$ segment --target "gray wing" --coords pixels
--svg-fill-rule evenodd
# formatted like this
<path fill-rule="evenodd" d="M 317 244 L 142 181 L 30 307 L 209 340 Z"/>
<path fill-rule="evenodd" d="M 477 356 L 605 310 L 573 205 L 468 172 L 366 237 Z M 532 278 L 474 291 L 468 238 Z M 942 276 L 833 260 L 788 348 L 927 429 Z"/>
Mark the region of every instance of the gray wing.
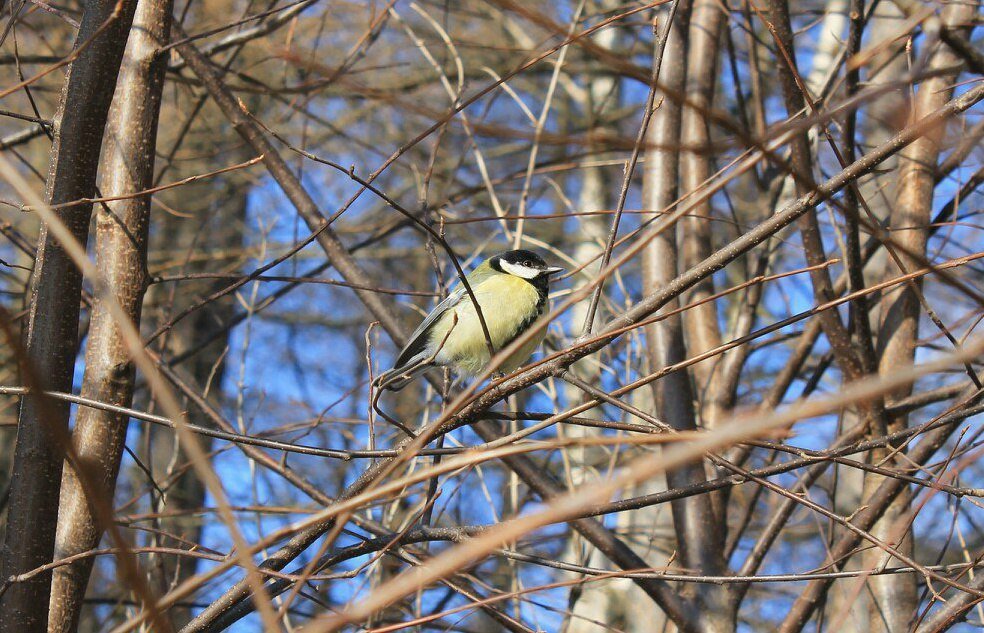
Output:
<path fill-rule="evenodd" d="M 412 359 L 425 350 L 428 342 L 430 330 L 437 320 L 450 308 L 458 304 L 466 294 L 463 286 L 459 285 L 456 289 L 451 292 L 443 301 L 434 308 L 412 333 L 404 347 L 400 352 L 394 365 L 396 369 L 402 368 Z"/>

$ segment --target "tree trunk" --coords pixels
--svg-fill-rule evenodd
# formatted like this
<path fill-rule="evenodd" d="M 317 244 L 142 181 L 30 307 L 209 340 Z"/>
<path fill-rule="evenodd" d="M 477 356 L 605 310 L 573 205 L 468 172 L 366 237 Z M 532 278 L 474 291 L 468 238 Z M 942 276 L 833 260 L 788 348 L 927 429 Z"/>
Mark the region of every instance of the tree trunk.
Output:
<path fill-rule="evenodd" d="M 610 622 L 619 611 L 618 596 L 632 589 L 629 581 L 615 580 L 611 582 L 576 585 L 570 591 L 565 631 L 569 633 L 591 633 L 600 630 L 596 622 Z M 605 115 L 617 107 L 619 99 L 618 79 L 613 74 L 606 74 L 603 64 L 589 64 L 592 70 L 585 79 L 586 87 L 583 108 L 590 136 L 604 138 L 603 132 L 612 132 L 604 123 Z M 606 167 L 588 166 L 576 173 L 578 191 L 577 210 L 594 211 L 613 208 L 613 183 Z M 582 225 L 571 255 L 575 262 L 596 262 L 584 269 L 583 274 L 593 278 L 600 272 L 600 258 L 605 245 L 607 215 L 587 218 Z M 563 560 L 580 565 L 605 566 L 605 558 L 577 533 L 572 531 Z M 569 484 L 575 488 L 598 473 L 589 463 L 591 451 L 583 448 L 571 450 Z M 598 358 L 590 357 L 577 362 L 573 367 L 577 375 L 593 385 L 600 377 L 601 367 Z M 584 400 L 586 394 L 574 385 L 561 383 L 562 392 L 569 407 Z M 597 44 L 613 50 L 618 44 L 618 28 L 611 28 L 597 34 Z M 588 312 L 588 301 L 572 306 L 570 321 L 578 328 L 584 323 Z M 563 430 L 570 437 L 584 437 L 596 434 L 596 429 L 572 426 Z M 591 158 L 597 160 L 605 155 L 603 143 L 591 143 Z M 612 2 L 607 0 L 594 3 L 588 10 L 593 13 L 611 9 Z"/>
<path fill-rule="evenodd" d="M 892 278 L 923 266 L 918 257 L 926 254 L 928 228 L 931 223 L 936 170 L 941 150 L 940 145 L 945 129 L 938 128 L 901 151 L 895 203 L 890 216 L 891 234 L 898 247 L 894 249 L 902 269 L 891 256 L 885 270 L 885 278 Z M 879 372 L 887 376 L 913 363 L 919 335 L 920 304 L 915 289 L 909 286 L 902 286 L 882 299 L 883 315 L 878 343 Z M 871 598 L 869 609 L 869 631 L 890 633 L 908 628 L 918 606 L 916 577 L 911 574 L 872 576 L 868 581 Z M 873 535 L 911 556 L 913 552 L 909 511 L 911 493 L 906 489 L 898 496 L 871 530 Z M 910 122 L 916 120 L 946 103 L 952 96 L 956 71 L 928 79 L 920 86 L 911 109 Z M 976 12 L 975 6 L 961 2 L 949 2 L 943 13 L 943 23 L 951 28 L 969 22 Z M 896 453 L 900 446 L 872 452 L 869 458 L 873 463 L 903 469 L 910 462 Z M 954 67 L 960 59 L 946 45 L 937 42 L 937 49 L 930 63 L 930 71 Z M 871 550 L 864 558 L 866 568 L 881 568 L 892 560 L 879 550 Z M 867 474 L 864 485 L 866 498 L 875 492 L 885 478 L 875 474 Z M 888 420 L 887 430 L 890 434 L 908 427 L 908 415 L 899 415 Z M 890 399 L 898 400 L 912 394 L 911 385 L 888 394 Z M 916 288 L 921 288 L 921 280 L 914 280 Z"/>
<path fill-rule="evenodd" d="M 647 134 L 648 149 L 643 174 L 643 208 L 656 213 L 667 210 L 677 197 L 680 153 L 682 111 L 679 102 L 666 98 L 655 112 Z M 716 529 L 710 495 L 700 495 L 671 502 L 678 564 L 702 574 L 722 574 L 726 566 L 722 556 L 725 531 Z M 642 256 L 643 295 L 652 294 L 678 275 L 677 225 L 668 227 L 657 221 L 650 228 L 646 237 L 652 239 Z M 654 382 L 655 415 L 677 430 L 695 430 L 697 421 L 688 371 L 676 371 Z M 681 2 L 669 32 L 660 72 L 660 84 L 679 94 L 685 86 L 689 45 L 688 33 L 691 9 L 689 2 Z M 646 326 L 647 352 L 651 372 L 687 359 L 682 320 L 678 314 Z M 683 597 L 692 602 L 704 631 L 733 631 L 735 626 L 723 587 L 710 585 L 681 587 Z M 672 489 L 702 482 L 706 479 L 702 462 L 665 472 L 667 486 Z M 679 308 L 679 300 L 675 299 L 660 308 L 663 313 Z"/>
<path fill-rule="evenodd" d="M 711 138 L 705 111 L 712 106 L 717 80 L 719 42 L 726 15 L 716 0 L 695 0 L 689 29 L 686 89 L 688 104 L 682 109 L 680 142 L 681 146 L 679 174 L 680 195 L 686 196 L 699 190 L 713 171 L 712 155 L 703 149 Z M 700 407 L 697 413 L 703 426 L 712 429 L 719 425 L 730 406 L 728 395 L 719 388 L 725 381 L 717 380 L 721 357 L 715 357 L 694 365 L 693 374 Z M 712 207 L 709 199 L 694 206 L 687 216 L 680 220 L 680 237 L 683 267 L 690 268 L 712 254 Z M 721 345 L 721 337 L 716 302 L 708 302 L 687 311 L 682 318 L 689 353 L 697 356 Z M 714 280 L 709 277 L 686 294 L 686 303 L 703 300 L 714 293 Z"/>
<path fill-rule="evenodd" d="M 171 15 L 171 2 L 140 1 L 137 8 L 107 126 L 105 159 L 99 191 L 104 197 L 126 196 L 152 187 L 157 128 L 166 59 L 157 52 L 168 39 Z M 96 262 L 122 309 L 133 323 L 139 324 L 146 285 L 146 250 L 151 198 L 145 195 L 107 203 L 98 209 L 96 231 Z M 134 386 L 134 368 L 121 333 L 104 301 L 96 299 L 90 323 L 81 396 L 125 407 L 131 406 Z M 73 445 L 80 461 L 86 465 L 99 488 L 94 492 L 112 500 L 126 434 L 128 417 L 101 410 L 80 407 L 73 435 Z M 75 470 L 68 468 L 63 471 L 55 552 L 58 559 L 98 547 L 104 527 L 98 523 Z M 57 568 L 52 579 L 48 633 L 76 631 L 93 560 L 85 557 L 74 564 Z"/>
<path fill-rule="evenodd" d="M 193 255 L 200 252 L 233 253 L 231 261 L 223 267 L 231 272 L 239 270 L 250 184 L 234 176 L 193 184 L 180 189 L 168 203 L 193 217 L 162 216 L 160 227 L 151 238 L 152 253 L 163 253 L 181 263 L 173 270 L 182 273 L 216 272 L 214 262 L 197 260 Z M 157 341 L 162 358 L 185 358 L 175 369 L 194 390 L 219 409 L 230 332 L 216 338 L 213 333 L 228 324 L 235 310 L 235 297 L 229 295 L 203 306 L 176 324 Z M 144 456 L 156 482 L 164 487 L 165 497 L 157 499 L 159 510 L 179 515 L 161 519 L 156 526 L 165 534 L 173 534 L 197 543 L 202 529 L 202 518 L 194 513 L 183 516 L 179 510 L 202 508 L 206 495 L 204 483 L 189 466 L 189 457 L 172 430 L 154 426 L 143 429 L 143 446 L 149 449 Z M 155 329 L 199 299 L 227 285 L 228 281 L 193 280 L 181 282 L 181 292 L 175 293 L 172 284 L 155 284 L 148 293 L 146 323 Z M 152 572 L 157 590 L 166 590 L 196 573 L 196 559 L 161 556 L 154 559 Z M 183 625 L 191 616 L 190 610 L 172 607 L 168 614 L 176 626 Z M 195 407 L 189 407 L 189 423 L 210 427 L 215 425 Z M 229 160 L 238 162 L 252 157 L 245 148 L 228 152 Z M 177 542 L 159 534 L 151 537 L 154 545 L 174 546 Z M 201 436 L 198 443 L 207 451 L 211 441 Z"/>
<path fill-rule="evenodd" d="M 55 122 L 55 133 L 45 194 L 46 203 L 56 205 L 92 196 L 105 124 L 136 2 L 95 0 L 86 3 L 75 47 L 88 43 L 69 69 Z M 52 560 L 64 446 L 67 437 L 69 410 L 68 402 L 42 401 L 35 395 L 22 398 L 11 487 L 8 526 L 3 547 L 3 577 L 25 572 Z M 29 312 L 25 340 L 27 360 L 43 388 L 71 392 L 78 334 L 82 274 L 45 226 L 41 227 L 31 284 Z M 0 632 L 43 631 L 47 625 L 47 606 L 50 592 L 51 571 L 12 585 L 0 601 Z M 81 245 L 87 241 L 92 204 L 81 204 L 57 210 L 58 215 Z"/>

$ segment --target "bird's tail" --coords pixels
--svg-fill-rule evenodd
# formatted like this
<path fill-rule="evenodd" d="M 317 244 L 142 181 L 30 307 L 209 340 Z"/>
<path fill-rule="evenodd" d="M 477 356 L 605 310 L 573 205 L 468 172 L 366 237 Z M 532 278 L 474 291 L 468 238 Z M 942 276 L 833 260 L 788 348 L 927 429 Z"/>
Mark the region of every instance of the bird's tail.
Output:
<path fill-rule="evenodd" d="M 399 391 L 415 379 L 417 375 L 428 369 L 431 365 L 429 358 L 424 352 L 413 357 L 406 363 L 400 366 L 389 370 L 380 374 L 374 379 L 373 384 L 374 388 L 382 390 Z"/>

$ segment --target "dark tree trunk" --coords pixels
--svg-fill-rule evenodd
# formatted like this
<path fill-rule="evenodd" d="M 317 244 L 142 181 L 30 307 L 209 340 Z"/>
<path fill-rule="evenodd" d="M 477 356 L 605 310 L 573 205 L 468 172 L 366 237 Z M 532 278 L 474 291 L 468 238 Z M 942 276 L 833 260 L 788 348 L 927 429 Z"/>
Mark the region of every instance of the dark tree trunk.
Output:
<path fill-rule="evenodd" d="M 58 111 L 46 190 L 46 202 L 55 205 L 93 196 L 102 137 L 136 1 L 93 0 L 86 3 L 75 48 L 85 47 L 69 69 Z M 52 560 L 63 457 L 62 447 L 67 435 L 69 409 L 68 402 L 40 402 L 37 396 L 22 399 L 18 426 L 7 529 L 2 556 L 3 577 L 27 571 Z M 31 285 L 29 311 L 25 339 L 27 361 L 44 388 L 70 392 L 77 346 L 82 275 L 61 245 L 55 241 L 46 226 L 41 228 Z M 51 578 L 50 571 L 11 586 L 0 602 L 0 631 L 22 633 L 45 630 Z M 81 245 L 87 242 L 92 204 L 81 204 L 58 210 L 58 215 Z"/>
<path fill-rule="evenodd" d="M 105 160 L 99 189 L 104 197 L 125 196 L 152 187 L 156 137 L 166 58 L 157 54 L 162 42 L 167 42 L 171 16 L 171 2 L 142 1 L 138 7 L 107 126 Z M 121 307 L 132 322 L 139 324 L 146 283 L 146 245 L 150 213 L 150 196 L 145 195 L 107 203 L 98 209 L 96 231 L 96 262 Z M 126 407 L 133 401 L 134 369 L 123 335 L 105 301 L 96 298 L 91 316 L 81 396 Z M 112 500 L 126 434 L 127 416 L 85 407 L 80 408 L 73 434 L 73 445 L 80 462 L 86 464 L 97 487 L 95 493 Z M 69 467 L 63 472 L 55 557 L 69 556 L 97 547 L 104 529 L 93 511 L 77 473 Z M 52 579 L 48 633 L 76 631 L 93 560 L 85 557 L 74 564 L 57 568 Z"/>

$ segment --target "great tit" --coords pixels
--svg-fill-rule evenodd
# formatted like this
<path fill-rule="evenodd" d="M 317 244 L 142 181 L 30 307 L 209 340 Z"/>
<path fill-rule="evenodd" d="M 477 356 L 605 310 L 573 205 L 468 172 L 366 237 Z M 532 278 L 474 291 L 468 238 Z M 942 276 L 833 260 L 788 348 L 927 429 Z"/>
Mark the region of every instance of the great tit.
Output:
<path fill-rule="evenodd" d="M 408 342 L 400 352 L 392 369 L 379 375 L 374 382 L 377 387 L 396 391 L 403 388 L 419 373 L 433 366 L 448 366 L 460 375 L 472 376 L 478 374 L 489 364 L 490 358 L 487 342 L 474 303 L 462 284 L 433 309 L 410 336 Z M 512 250 L 489 257 L 466 277 L 480 307 L 494 350 L 498 352 L 528 329 L 546 310 L 550 276 L 565 270 L 547 265 L 539 255 L 529 250 Z M 542 331 L 532 337 L 497 367 L 499 371 L 510 372 L 527 360 L 542 340 L 546 332 Z"/>

